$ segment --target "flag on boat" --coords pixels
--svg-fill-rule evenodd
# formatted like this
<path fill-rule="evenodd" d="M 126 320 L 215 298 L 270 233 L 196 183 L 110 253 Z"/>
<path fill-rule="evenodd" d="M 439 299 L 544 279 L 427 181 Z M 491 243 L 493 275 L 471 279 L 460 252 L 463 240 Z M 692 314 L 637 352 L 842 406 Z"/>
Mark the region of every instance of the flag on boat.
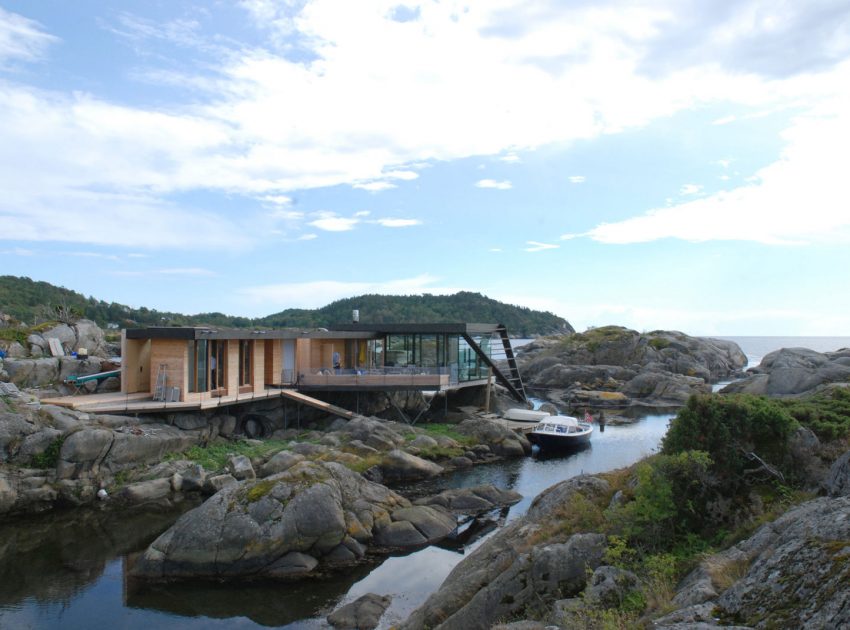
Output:
<path fill-rule="evenodd" d="M 584 422 L 588 423 L 592 423 L 593 422 L 593 418 L 591 414 L 587 411 L 586 410 L 584 417 Z"/>

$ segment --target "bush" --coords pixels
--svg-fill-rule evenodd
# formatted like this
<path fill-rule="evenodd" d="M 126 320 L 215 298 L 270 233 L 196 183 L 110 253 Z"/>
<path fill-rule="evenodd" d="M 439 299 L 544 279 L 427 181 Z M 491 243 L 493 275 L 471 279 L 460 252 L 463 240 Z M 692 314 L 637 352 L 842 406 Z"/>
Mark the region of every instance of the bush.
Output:
<path fill-rule="evenodd" d="M 697 395 L 690 397 L 685 406 L 671 423 L 670 428 L 662 443 L 662 453 L 670 455 L 694 449 L 706 451 L 713 462 L 712 470 L 723 490 L 733 492 L 746 481 L 745 470 L 759 467 L 746 456 L 753 451 L 766 462 L 780 470 L 789 471 L 790 460 L 788 446 L 789 438 L 799 425 L 782 403 L 765 398 L 746 395 L 733 396 Z"/>
<path fill-rule="evenodd" d="M 782 405 L 799 423 L 809 428 L 817 434 L 820 439 L 830 441 L 845 437 L 850 433 L 850 388 L 837 388 L 827 392 L 805 399 L 798 399 L 783 401 Z"/>
<path fill-rule="evenodd" d="M 651 551 L 668 550 L 694 533 L 702 531 L 705 525 L 704 509 L 709 497 L 708 471 L 712 463 L 707 453 L 699 451 L 686 451 L 672 455 L 656 455 L 637 466 L 637 483 L 633 491 L 633 500 L 610 511 L 609 516 L 632 546 Z"/>

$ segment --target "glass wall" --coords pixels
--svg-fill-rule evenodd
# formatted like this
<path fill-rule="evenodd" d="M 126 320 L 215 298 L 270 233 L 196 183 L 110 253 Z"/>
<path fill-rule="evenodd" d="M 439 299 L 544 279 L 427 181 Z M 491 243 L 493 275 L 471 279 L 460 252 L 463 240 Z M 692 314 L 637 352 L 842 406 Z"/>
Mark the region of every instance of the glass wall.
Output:
<path fill-rule="evenodd" d="M 188 341 L 189 375 L 188 391 L 192 392 L 204 392 L 208 391 L 208 376 L 209 354 L 208 341 L 205 339 L 194 341 Z"/>
<path fill-rule="evenodd" d="M 253 368 L 252 351 L 252 344 L 250 340 L 239 340 L 239 377 L 238 382 L 240 386 L 251 385 L 253 381 L 252 366 Z"/>

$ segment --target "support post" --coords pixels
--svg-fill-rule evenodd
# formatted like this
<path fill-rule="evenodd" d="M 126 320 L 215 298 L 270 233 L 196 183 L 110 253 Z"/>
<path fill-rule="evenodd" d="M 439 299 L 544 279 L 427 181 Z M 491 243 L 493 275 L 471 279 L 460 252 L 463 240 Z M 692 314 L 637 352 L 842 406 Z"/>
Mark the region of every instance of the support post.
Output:
<path fill-rule="evenodd" d="M 488 373 L 487 384 L 485 396 L 485 402 L 484 409 L 485 413 L 490 413 L 490 402 L 491 392 L 493 373 L 492 367 L 488 367 Z"/>

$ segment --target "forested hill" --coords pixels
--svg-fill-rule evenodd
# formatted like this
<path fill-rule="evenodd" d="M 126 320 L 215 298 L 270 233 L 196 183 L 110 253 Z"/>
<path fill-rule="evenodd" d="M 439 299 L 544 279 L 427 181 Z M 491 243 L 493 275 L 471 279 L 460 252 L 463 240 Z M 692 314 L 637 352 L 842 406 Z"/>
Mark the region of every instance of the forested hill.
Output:
<path fill-rule="evenodd" d="M 416 295 L 410 296 L 366 295 L 339 300 L 319 309 L 288 309 L 279 313 L 256 319 L 215 313 L 187 315 L 144 308 L 133 309 L 125 305 L 96 299 L 62 287 L 24 277 L 0 276 L 0 311 L 30 325 L 57 318 L 57 311 L 70 312 L 77 316 L 92 319 L 102 326 L 113 322 L 121 327 L 159 325 L 208 325 L 224 327 L 330 327 L 335 324 L 350 323 L 352 310 L 359 309 L 361 323 L 401 323 L 484 322 L 505 324 L 512 335 L 527 336 L 574 330 L 566 320 L 553 314 L 503 303 L 474 292 L 460 292 L 453 295 Z"/>
<path fill-rule="evenodd" d="M 256 324 L 277 327 L 299 327 L 330 326 L 341 323 L 350 323 L 353 309 L 359 310 L 361 323 L 405 323 L 472 322 L 503 323 L 512 335 L 525 336 L 558 332 L 574 332 L 566 320 L 551 313 L 503 303 L 474 292 L 459 292 L 452 295 L 421 295 L 401 296 L 370 294 L 339 300 L 317 310 L 291 309 L 256 320 Z"/>

